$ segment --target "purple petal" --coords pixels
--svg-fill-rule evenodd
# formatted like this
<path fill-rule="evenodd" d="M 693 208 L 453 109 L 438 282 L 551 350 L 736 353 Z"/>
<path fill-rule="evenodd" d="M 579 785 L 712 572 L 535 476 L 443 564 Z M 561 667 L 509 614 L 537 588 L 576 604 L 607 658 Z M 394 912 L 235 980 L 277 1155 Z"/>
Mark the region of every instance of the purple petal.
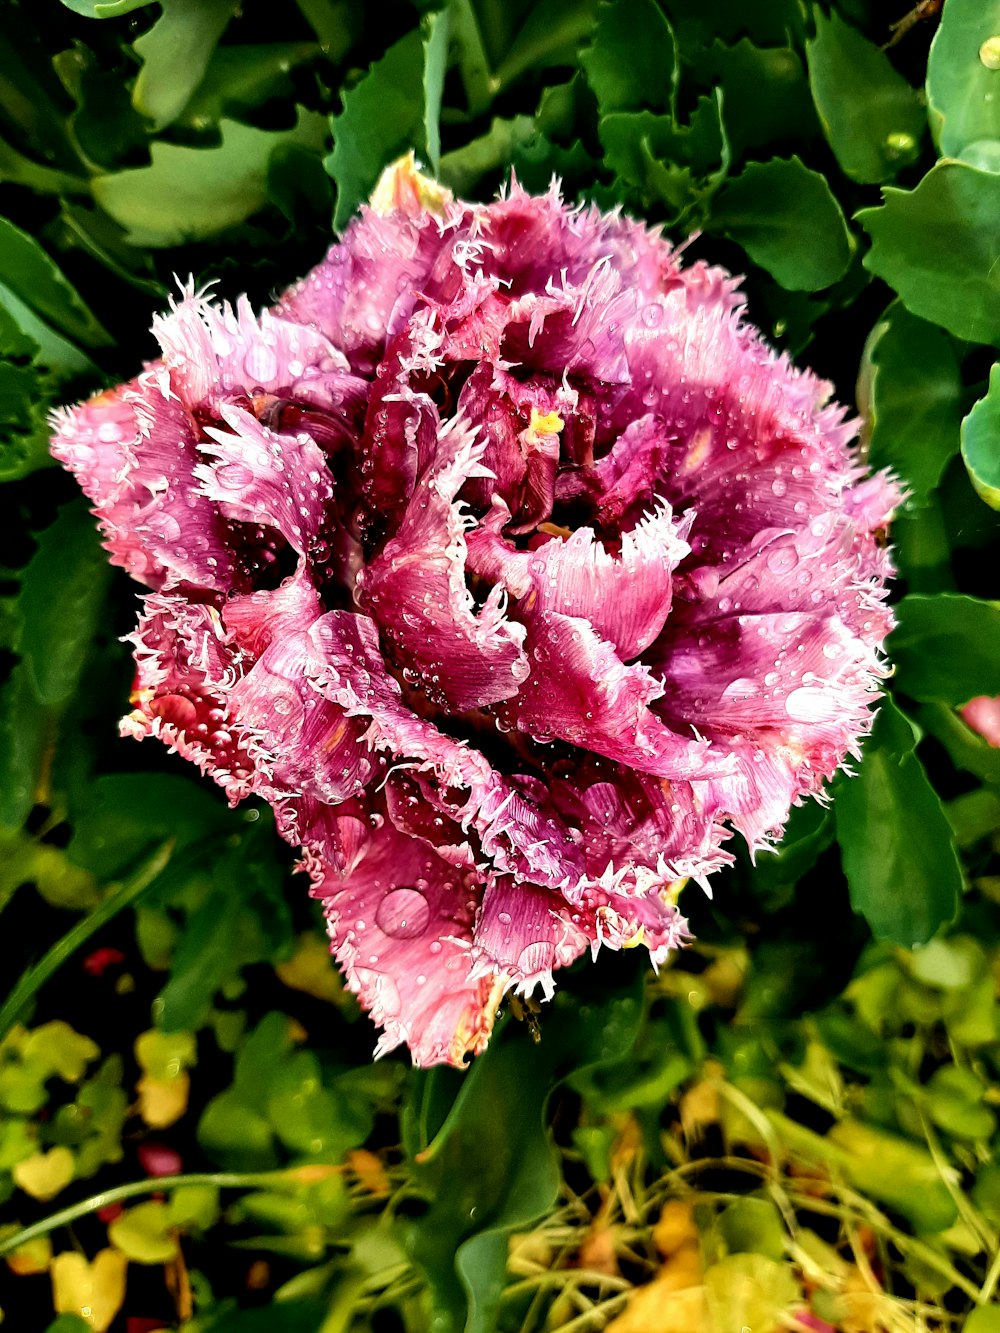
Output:
<path fill-rule="evenodd" d="M 588 527 L 576 529 L 566 540 L 552 539 L 530 552 L 518 551 L 500 535 L 506 518 L 506 506 L 497 506 L 484 524 L 468 536 L 470 570 L 488 580 L 502 582 L 512 597 L 525 600 L 533 613 L 550 611 L 586 619 L 597 633 L 612 644 L 623 661 L 633 659 L 651 644 L 665 624 L 671 605 L 671 572 L 690 549 L 683 537 L 691 523 L 676 523 L 666 507 L 645 516 L 634 529 L 622 535 L 619 554 L 611 554 Z"/>
<path fill-rule="evenodd" d="M 383 1030 L 376 1048 L 377 1057 L 405 1042 L 416 1066 L 446 1063 L 459 1066 L 486 1046 L 501 993 L 494 977 L 473 978 L 470 974 L 472 927 L 483 893 L 476 873 L 460 871 L 434 854 L 426 844 L 399 833 L 377 808 L 369 815 L 327 813 L 327 823 L 350 821 L 361 827 L 334 835 L 341 854 L 346 841 L 355 851 L 341 870 L 336 867 L 337 855 L 328 860 L 326 838 L 307 843 L 304 865 L 314 881 L 314 894 L 322 900 L 335 956 L 344 969 L 348 985 Z"/>
<path fill-rule="evenodd" d="M 194 481 L 198 459 L 198 429 L 183 405 L 173 397 L 163 372 L 152 368 L 136 379 L 71 409 L 56 413 L 52 453 L 74 473 L 93 504 L 113 564 L 122 566 L 140 582 L 157 589 L 183 582 L 218 589 L 230 586 L 233 576 L 233 554 L 227 542 L 226 526 L 213 503 L 199 495 Z"/>
<path fill-rule="evenodd" d="M 441 432 L 435 464 L 422 476 L 395 535 L 364 572 L 360 586 L 360 603 L 374 615 L 406 680 L 418 687 L 431 703 L 453 713 L 482 707 L 511 697 L 529 673 L 522 647 L 524 628 L 505 617 L 503 591 L 495 587 L 477 613 L 465 582 L 466 549 L 465 524 L 455 498 L 466 479 L 477 472 L 480 449 L 473 444 L 474 434 L 457 418 L 454 426 Z"/>

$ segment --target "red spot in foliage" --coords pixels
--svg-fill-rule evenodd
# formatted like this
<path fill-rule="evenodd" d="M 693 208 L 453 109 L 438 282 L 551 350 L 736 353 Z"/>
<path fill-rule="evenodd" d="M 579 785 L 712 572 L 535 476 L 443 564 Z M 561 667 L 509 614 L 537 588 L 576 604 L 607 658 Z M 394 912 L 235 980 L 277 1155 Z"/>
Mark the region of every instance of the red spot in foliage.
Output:
<path fill-rule="evenodd" d="M 109 967 L 116 966 L 125 961 L 125 954 L 116 948 L 108 947 L 103 947 L 93 951 L 84 958 L 82 966 L 87 975 L 100 978 Z"/>

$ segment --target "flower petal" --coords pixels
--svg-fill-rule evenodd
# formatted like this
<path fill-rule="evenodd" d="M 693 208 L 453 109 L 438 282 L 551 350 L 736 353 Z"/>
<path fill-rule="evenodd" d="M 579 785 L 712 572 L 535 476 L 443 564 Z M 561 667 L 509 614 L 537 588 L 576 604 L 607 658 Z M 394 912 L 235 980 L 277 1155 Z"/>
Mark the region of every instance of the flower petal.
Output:
<path fill-rule="evenodd" d="M 473 923 L 480 904 L 481 888 L 475 872 L 463 872 L 439 857 L 425 843 L 401 833 L 376 807 L 369 816 L 326 811 L 323 826 L 349 820 L 362 826 L 345 836 L 355 847 L 351 861 L 340 870 L 327 852 L 327 839 L 312 828 L 303 863 L 314 882 L 313 893 L 322 900 L 335 956 L 346 972 L 347 984 L 383 1031 L 376 1047 L 377 1057 L 406 1042 L 416 1066 L 446 1063 L 459 1066 L 486 1046 L 501 993 L 493 976 L 470 977 L 470 951 Z M 344 847 L 345 834 L 337 833 L 337 846 Z"/>
<path fill-rule="evenodd" d="M 497 502 L 487 521 L 468 536 L 468 566 L 474 573 L 503 584 L 512 597 L 526 600 L 532 611 L 551 611 L 586 619 L 600 636 L 610 642 L 624 661 L 632 660 L 651 644 L 663 627 L 671 608 L 672 570 L 690 550 L 684 537 L 691 520 L 676 523 L 666 505 L 659 508 L 622 536 L 619 555 L 611 554 L 590 528 L 579 528 L 563 540 L 553 539 L 529 552 L 518 551 L 500 535 L 507 508 Z"/>
<path fill-rule="evenodd" d="M 123 567 L 139 581 L 157 589 L 183 582 L 221 590 L 233 584 L 234 559 L 223 520 L 207 497 L 201 497 L 194 482 L 199 434 L 196 423 L 172 394 L 164 371 L 151 368 L 132 381 L 55 415 L 52 453 L 79 477 L 80 484 L 93 503 L 112 562 Z"/>
<path fill-rule="evenodd" d="M 359 592 L 361 604 L 375 616 L 407 681 L 417 686 L 434 705 L 459 713 L 510 698 L 529 673 L 522 647 L 524 628 L 504 618 L 502 589 L 495 588 L 477 614 L 465 582 L 466 545 L 464 520 L 455 498 L 465 480 L 477 470 L 480 451 L 473 434 L 458 417 L 438 435 L 438 457 L 419 482 L 396 533 L 362 575 Z"/>

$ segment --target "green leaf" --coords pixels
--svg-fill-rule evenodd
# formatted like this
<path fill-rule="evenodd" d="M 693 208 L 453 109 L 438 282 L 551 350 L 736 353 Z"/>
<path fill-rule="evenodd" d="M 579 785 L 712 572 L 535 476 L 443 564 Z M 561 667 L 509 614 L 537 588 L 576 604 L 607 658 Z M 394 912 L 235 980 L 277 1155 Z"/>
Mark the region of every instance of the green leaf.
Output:
<path fill-rule="evenodd" d="M 801 1298 L 801 1287 L 790 1266 L 759 1254 L 734 1254 L 710 1266 L 704 1274 L 706 1303 L 713 1328 L 724 1330 L 748 1328 L 765 1333 L 777 1333 L 783 1316 L 791 1305 Z"/>
<path fill-rule="evenodd" d="M 911 496 L 920 503 L 935 489 L 959 445 L 964 392 L 958 361 L 950 338 L 939 328 L 912 315 L 898 302 L 889 309 L 871 353 L 872 372 L 869 423 L 869 463 L 873 469 L 890 468 L 904 483 Z"/>
<path fill-rule="evenodd" d="M 722 123 L 720 94 L 698 100 L 688 126 L 679 125 L 671 116 L 659 115 L 646 111 L 612 113 L 603 117 L 599 127 L 607 164 L 636 192 L 644 209 L 666 204 L 676 223 L 708 200 L 724 179 L 729 167 L 729 149 Z"/>
<path fill-rule="evenodd" d="M 522 75 L 557 65 L 576 65 L 579 45 L 592 31 L 598 6 L 597 0 L 533 0 L 522 24 L 499 64 L 495 76 L 495 83 L 503 90 Z"/>
<path fill-rule="evenodd" d="M 267 173 L 269 160 L 275 148 L 291 143 L 319 148 L 326 137 L 325 119 L 318 114 L 300 109 L 296 127 L 286 131 L 265 131 L 224 119 L 219 125 L 222 141 L 218 147 L 197 149 L 156 141 L 151 146 L 152 166 L 95 177 L 92 188 L 99 203 L 126 232 L 130 245 L 162 248 L 213 236 L 244 221 L 267 202 Z"/>
<path fill-rule="evenodd" d="M 485 1333 L 493 1328 L 506 1266 L 508 1237 L 513 1229 L 529 1225 L 554 1203 L 560 1181 L 557 1160 L 542 1117 L 550 1092 L 562 1078 L 588 1064 L 625 1060 L 636 1035 L 641 1012 L 637 973 L 624 987 L 609 990 L 607 969 L 580 1003 L 574 1004 L 564 987 L 544 1012 L 541 1041 L 535 1045 L 523 1027 L 516 1032 L 510 1024 L 466 1075 L 460 1092 L 436 1136 L 418 1152 L 412 1168 L 417 1186 L 430 1202 L 429 1210 L 413 1227 L 413 1254 L 432 1282 L 435 1326 L 443 1332 Z M 618 974 L 629 962 L 620 960 Z"/>
<path fill-rule="evenodd" d="M 59 330 L 68 338 L 90 347 L 109 346 L 112 340 L 53 261 L 37 241 L 5 218 L 0 217 L 0 282 L 42 320 Z"/>
<path fill-rule="evenodd" d="M 67 850 L 70 859 L 102 880 L 114 879 L 154 845 L 169 836 L 175 839 L 178 851 L 204 839 L 214 839 L 220 846 L 241 828 L 239 816 L 229 811 L 218 793 L 200 784 L 194 777 L 155 773 L 132 772 L 125 774 L 101 774 L 91 785 L 88 802 L 75 813 L 73 835 Z"/>
<path fill-rule="evenodd" d="M 718 1219 L 719 1232 L 729 1253 L 760 1254 L 778 1262 L 783 1256 L 786 1242 L 786 1230 L 777 1206 L 769 1199 L 751 1197 L 737 1200 L 724 1209 Z"/>
<path fill-rule="evenodd" d="M 758 47 L 745 38 L 730 46 L 717 41 L 706 49 L 691 52 L 699 79 L 722 88 L 724 120 L 734 159 L 741 159 L 749 149 L 762 147 L 776 141 L 807 140 L 819 135 L 820 130 L 802 63 L 797 52 L 787 47 Z M 768 95 L 760 96 L 765 86 Z"/>
<path fill-rule="evenodd" d="M 93 362 L 75 345 L 54 330 L 10 288 L 0 281 L 0 307 L 26 337 L 30 338 L 37 348 L 33 358 L 35 366 L 40 373 L 44 368 L 51 372 L 50 384 L 39 384 L 39 395 L 51 398 L 53 385 L 76 381 L 84 378 L 95 379 L 100 375 Z"/>
<path fill-rule="evenodd" d="M 995 259 L 1000 250 L 1000 176 L 959 161 L 939 161 L 911 192 L 886 187 L 883 206 L 862 210 L 855 216 L 871 237 L 872 245 L 864 265 L 892 286 L 912 313 L 942 325 L 962 341 L 1000 343 L 1000 270 Z"/>
<path fill-rule="evenodd" d="M 962 1333 L 1000 1333 L 1000 1308 L 983 1306 L 973 1310 L 965 1321 L 962 1327 Z"/>
<path fill-rule="evenodd" d="M 111 572 L 85 501 L 81 499 L 63 507 L 54 523 L 38 537 L 38 548 L 24 576 L 18 607 L 24 622 L 17 646 L 37 701 L 46 706 L 62 706 L 74 693 L 92 640 L 99 624 Z"/>
<path fill-rule="evenodd" d="M 828 1140 L 844 1153 L 843 1164 L 850 1180 L 860 1190 L 896 1209 L 911 1221 L 918 1231 L 941 1232 L 952 1224 L 957 1216 L 957 1206 L 939 1167 L 924 1147 L 857 1121 L 846 1119 L 835 1125 L 829 1132 Z"/>
<path fill-rule="evenodd" d="M 653 0 L 615 0 L 600 10 L 591 45 L 581 52 L 580 61 L 598 101 L 601 112 L 645 109 L 674 112 L 675 107 L 678 58 L 675 39 L 670 25 Z"/>
<path fill-rule="evenodd" d="M 441 160 L 440 180 L 462 198 L 477 194 L 477 183 L 485 176 L 489 176 L 509 163 L 519 150 L 533 140 L 536 134 L 535 120 L 529 116 L 518 116 L 510 120 L 494 119 L 487 133 L 444 155 Z"/>
<path fill-rule="evenodd" d="M 961 424 L 961 452 L 972 484 L 981 498 L 994 509 L 1000 509 L 1000 362 L 991 367 L 988 394 L 976 402 Z"/>
<path fill-rule="evenodd" d="M 172 1228 L 170 1213 L 166 1204 L 159 1201 L 147 1201 L 125 1211 L 108 1225 L 108 1235 L 113 1244 L 132 1261 L 142 1264 L 157 1265 L 170 1262 L 178 1253 L 177 1233 Z"/>
<path fill-rule="evenodd" d="M 337 195 L 334 225 L 341 232 L 361 204 L 368 199 L 384 167 L 411 148 L 424 149 L 423 44 L 420 32 L 415 30 L 392 46 L 382 58 L 372 64 L 367 74 L 355 88 L 343 94 L 344 111 L 331 119 L 334 147 L 324 164 L 337 185 Z"/>
<path fill-rule="evenodd" d="M 910 947 L 928 942 L 940 926 L 954 918 L 964 884 L 951 830 L 939 800 L 915 752 L 916 735 L 911 724 L 889 699 L 883 699 L 871 737 L 866 742 L 858 776 L 836 782 L 834 809 L 843 867 L 849 885 L 852 907 L 865 917 L 875 937 Z"/>
<path fill-rule="evenodd" d="M 138 9 L 146 7 L 150 4 L 152 0 L 60 0 L 66 7 L 79 14 L 86 17 L 102 19 L 120 17 Z"/>
<path fill-rule="evenodd" d="M 133 90 L 133 104 L 135 109 L 150 120 L 154 131 L 159 131 L 177 118 L 202 80 L 215 47 L 239 6 L 239 0 L 160 0 L 161 15 L 154 25 L 132 45 L 143 63 Z"/>
<path fill-rule="evenodd" d="M 715 200 L 708 226 L 740 244 L 754 262 L 767 270 L 785 289 L 813 291 L 828 287 L 844 275 L 850 263 L 854 243 L 841 210 L 824 177 L 806 167 L 796 155 L 788 159 L 777 158 L 765 163 L 750 162 L 740 175 L 728 181 Z"/>
<path fill-rule="evenodd" d="M 180 113 L 180 124 L 201 127 L 227 117 L 238 119 L 276 96 L 291 97 L 294 89 L 290 74 L 294 68 L 310 61 L 318 54 L 319 47 L 313 42 L 282 42 L 277 43 L 219 47 L 212 53 L 203 77 Z"/>
<path fill-rule="evenodd" d="M 925 120 L 918 93 L 895 69 L 886 54 L 833 12 L 828 17 L 815 10 L 816 34 L 806 45 L 811 90 L 825 134 L 843 172 L 853 180 L 863 183 L 879 183 L 889 180 L 919 155 Z"/>
<path fill-rule="evenodd" d="M 298 8 L 314 32 L 326 57 L 334 63 L 339 62 L 347 53 L 357 36 L 363 21 L 363 8 L 352 0 L 297 0 Z"/>
<path fill-rule="evenodd" d="M 427 17 L 425 30 L 423 83 L 424 99 L 424 138 L 429 162 L 435 178 L 440 176 L 441 151 L 440 132 L 440 115 L 445 76 L 447 72 L 451 34 L 452 8 L 448 7 Z"/>
<path fill-rule="evenodd" d="M 1000 33 L 1000 0 L 948 0 L 932 43 L 927 66 L 927 93 L 932 130 L 943 157 L 958 157 L 978 141 L 1000 141 L 1000 70 L 980 56 L 983 44 Z"/>
<path fill-rule="evenodd" d="M 278 1160 L 273 1145 L 273 1129 L 266 1116 L 245 1103 L 232 1088 L 227 1088 L 209 1101 L 200 1119 L 197 1130 L 197 1140 L 204 1152 L 214 1161 L 229 1170 L 262 1170 L 274 1167 Z"/>
<path fill-rule="evenodd" d="M 805 9 L 800 0 L 776 0 L 748 5 L 745 0 L 665 0 L 664 6 L 684 49 L 708 46 L 715 38 L 731 43 L 744 35 L 761 46 L 777 46 L 787 41 L 789 36 L 802 34 Z"/>
<path fill-rule="evenodd" d="M 1000 604 L 958 594 L 941 594 L 934 596 L 911 595 L 903 599 L 896 609 L 898 625 L 887 641 L 886 650 L 895 664 L 895 684 L 898 689 L 916 699 L 959 706 L 978 696 L 1000 694 Z"/>

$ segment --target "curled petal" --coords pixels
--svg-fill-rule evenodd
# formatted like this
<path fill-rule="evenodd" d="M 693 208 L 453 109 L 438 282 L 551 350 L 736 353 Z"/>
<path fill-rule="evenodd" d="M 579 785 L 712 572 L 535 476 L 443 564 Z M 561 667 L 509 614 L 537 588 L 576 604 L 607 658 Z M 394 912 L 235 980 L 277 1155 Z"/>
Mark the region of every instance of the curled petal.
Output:
<path fill-rule="evenodd" d="M 498 529 L 504 524 L 505 507 L 497 505 L 487 522 L 468 536 L 470 570 L 487 578 L 501 581 L 513 598 L 524 599 L 530 612 L 552 611 L 587 620 L 600 636 L 609 641 L 625 662 L 637 657 L 658 636 L 670 612 L 672 589 L 671 572 L 690 549 L 684 537 L 691 521 L 676 523 L 667 507 L 657 509 L 621 538 L 619 555 L 611 554 L 590 528 L 579 528 L 563 540 L 551 539 L 531 552 L 520 552 L 505 541 Z"/>
<path fill-rule="evenodd" d="M 461 872 L 430 850 L 426 844 L 399 832 L 376 808 L 366 822 L 351 814 L 338 817 L 362 824 L 361 828 L 334 835 L 340 848 L 347 839 L 355 848 L 350 863 L 341 871 L 325 856 L 326 838 L 308 843 L 304 862 L 323 905 L 335 955 L 345 972 L 348 984 L 383 1031 L 376 1047 L 377 1057 L 406 1042 L 416 1066 L 446 1063 L 459 1066 L 486 1046 L 502 991 L 493 975 L 471 976 L 471 940 L 482 891 L 475 872 Z M 339 819 L 334 812 L 327 813 L 328 823 Z"/>
<path fill-rule="evenodd" d="M 209 499 L 199 495 L 194 479 L 198 462 L 198 429 L 184 406 L 173 396 L 164 372 L 153 368 L 132 381 L 55 415 L 52 453 L 74 473 L 94 506 L 112 562 L 125 568 L 137 580 L 158 590 L 182 582 L 219 590 L 231 585 L 235 563 L 223 520 Z"/>
<path fill-rule="evenodd" d="M 146 597 L 138 627 L 129 640 L 134 644 L 137 673 L 132 699 L 134 710 L 121 722 L 121 733 L 139 739 L 154 735 L 219 783 L 234 803 L 249 793 L 255 765 L 233 716 L 230 692 L 244 669 L 243 653 L 232 644 L 216 608 L 208 603 L 193 603 L 176 594 L 151 594 Z"/>
<path fill-rule="evenodd" d="M 320 534 L 334 489 L 322 450 L 308 435 L 284 436 L 270 431 L 242 408 L 224 405 L 219 411 L 230 432 L 211 427 L 206 430 L 212 441 L 202 443 L 200 452 L 213 458 L 212 465 L 201 463 L 194 470 L 204 493 L 226 517 L 250 523 L 264 523 L 279 531 L 291 547 L 302 556 L 312 540 Z"/>
<path fill-rule="evenodd" d="M 374 614 L 404 672 L 404 678 L 418 686 L 432 703 L 457 713 L 510 698 L 529 673 L 522 647 L 524 627 L 505 618 L 502 589 L 494 588 L 477 614 L 473 610 L 473 601 L 465 583 L 466 548 L 465 525 L 455 498 L 465 480 L 477 470 L 479 454 L 472 432 L 458 418 L 455 425 L 440 434 L 438 459 L 420 481 L 396 533 L 364 572 L 360 592 L 362 604 Z"/>
<path fill-rule="evenodd" d="M 610 644 L 584 619 L 545 610 L 528 614 L 526 648 L 531 664 L 531 676 L 515 699 L 499 709 L 503 721 L 541 741 L 558 738 L 623 763 L 665 777 L 707 776 L 711 770 L 706 744 L 685 738 L 664 725 L 648 706 L 662 694 L 662 686 L 643 665 L 626 666 Z"/>

